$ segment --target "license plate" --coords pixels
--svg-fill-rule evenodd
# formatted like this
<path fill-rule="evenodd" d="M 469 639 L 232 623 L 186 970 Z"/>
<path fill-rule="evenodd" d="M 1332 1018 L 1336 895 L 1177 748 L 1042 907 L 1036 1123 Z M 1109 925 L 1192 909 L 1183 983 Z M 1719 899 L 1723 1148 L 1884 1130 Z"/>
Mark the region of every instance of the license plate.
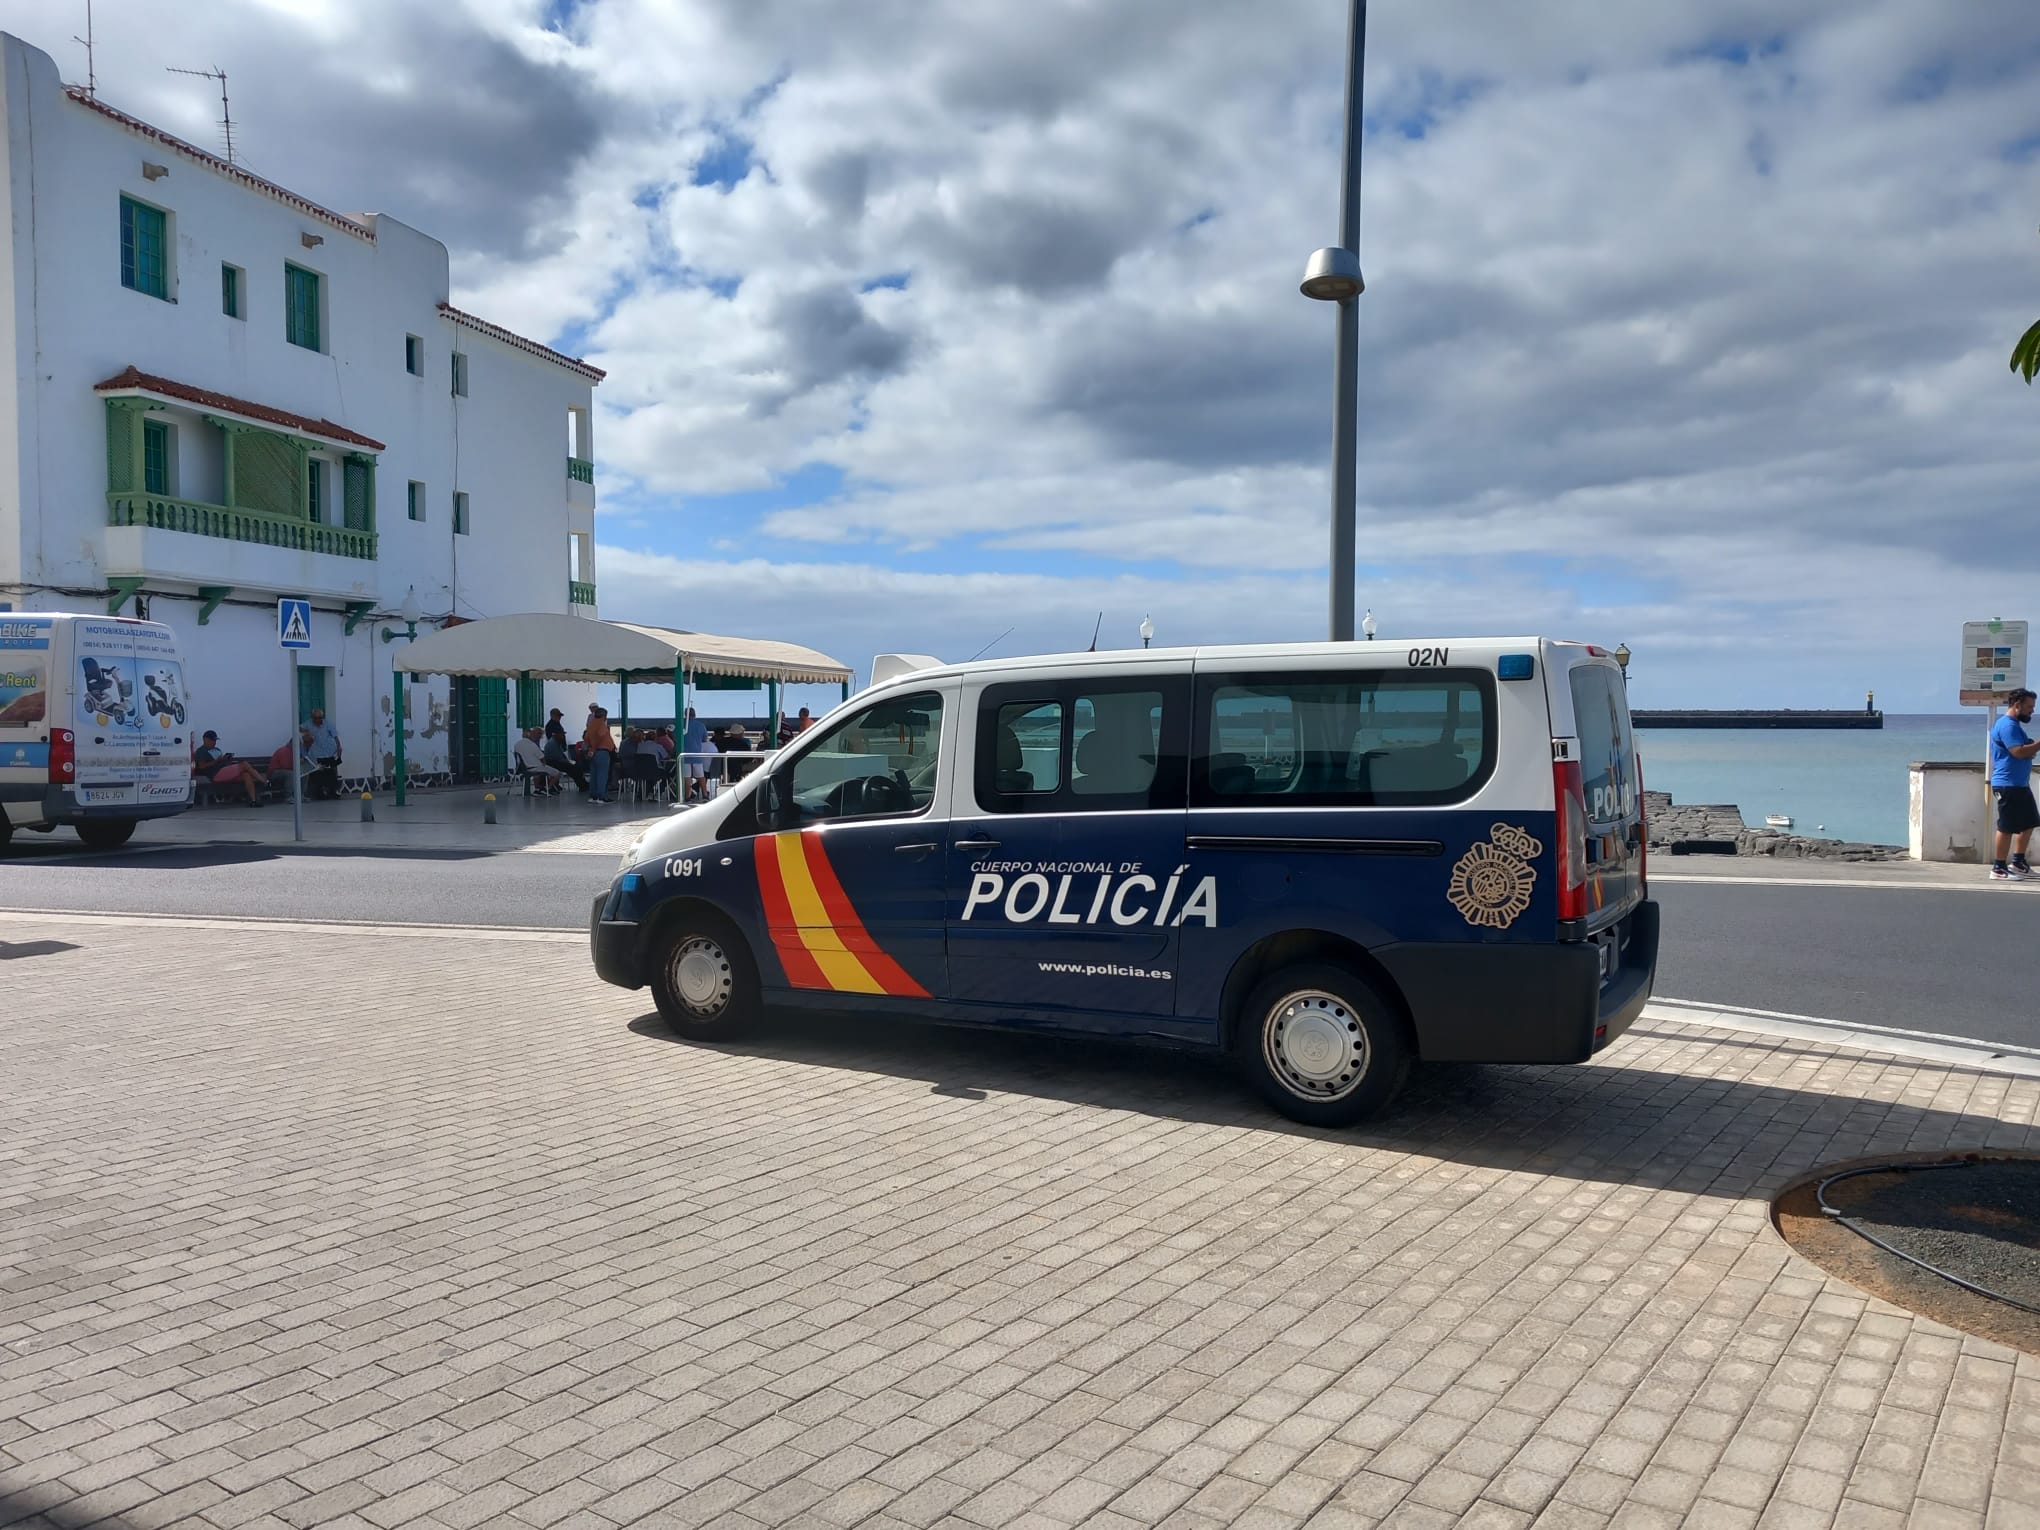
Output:
<path fill-rule="evenodd" d="M 1619 950 L 1615 939 L 1612 933 L 1606 936 L 1596 937 L 1595 942 L 1598 954 L 1601 978 L 1604 982 L 1615 974 L 1619 959 Z"/>

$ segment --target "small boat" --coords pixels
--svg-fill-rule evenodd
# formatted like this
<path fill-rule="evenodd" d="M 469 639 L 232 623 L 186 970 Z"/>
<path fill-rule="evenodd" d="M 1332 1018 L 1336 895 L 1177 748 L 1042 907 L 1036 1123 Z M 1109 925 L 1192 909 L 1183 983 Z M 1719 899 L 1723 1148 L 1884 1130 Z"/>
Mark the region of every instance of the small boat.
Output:
<path fill-rule="evenodd" d="M 1764 822 L 1767 827 L 1782 829 L 1788 829 L 1794 826 L 1794 820 L 1790 815 L 1782 814 L 1771 814 L 1766 816 Z"/>

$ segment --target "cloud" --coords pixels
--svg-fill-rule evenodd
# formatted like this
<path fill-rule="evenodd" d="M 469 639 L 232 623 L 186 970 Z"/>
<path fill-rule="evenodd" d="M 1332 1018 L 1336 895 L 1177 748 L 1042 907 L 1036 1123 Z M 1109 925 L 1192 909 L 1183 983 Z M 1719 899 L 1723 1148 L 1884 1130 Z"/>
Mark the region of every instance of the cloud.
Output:
<path fill-rule="evenodd" d="M 512 326 L 568 342 L 611 371 L 598 395 L 605 610 L 694 598 L 800 627 L 820 646 L 955 649 L 990 609 L 1023 614 L 1014 642 L 1065 645 L 1102 603 L 1125 628 L 1149 608 L 1171 634 L 1313 637 L 1322 629 L 1332 318 L 1295 291 L 1304 256 L 1335 230 L 1344 8 L 1314 0 L 1043 0 L 1023 8 L 959 0 L 472 1 L 428 10 L 394 0 L 160 6 L 100 0 L 101 78 L 108 97 L 206 142 L 209 104 L 162 61 L 225 64 L 256 168 L 322 201 L 385 209 L 453 244 L 458 298 Z M 1872 684 L 1901 705 L 1944 707 L 1953 621 L 2017 608 L 2036 397 L 2005 371 L 2010 342 L 2040 309 L 2040 13 L 2024 0 L 1937 7 L 1906 0 L 1545 0 L 1533 7 L 1441 0 L 1373 10 L 1368 55 L 1360 363 L 1362 596 L 1394 630 L 1491 631 L 1494 623 L 1628 641 L 1659 700 L 1819 700 Z M 0 23 L 77 63 L 40 0 L 0 0 Z M 1757 634 L 1798 663 L 1734 668 Z M 829 486 L 801 501 L 782 492 L 817 464 Z"/>

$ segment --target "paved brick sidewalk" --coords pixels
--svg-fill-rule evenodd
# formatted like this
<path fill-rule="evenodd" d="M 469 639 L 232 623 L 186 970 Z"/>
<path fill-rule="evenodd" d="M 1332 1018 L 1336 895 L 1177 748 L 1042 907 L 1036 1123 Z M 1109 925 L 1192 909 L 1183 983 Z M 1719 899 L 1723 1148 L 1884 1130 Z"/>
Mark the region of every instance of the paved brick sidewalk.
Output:
<path fill-rule="evenodd" d="M 1206 1063 L 1025 1038 L 783 1021 L 739 1049 L 675 1044 L 632 997 L 595 985 L 579 943 L 559 937 L 0 917 L 0 1522 L 76 1526 L 534 1525 L 1665 1526 L 2028 1526 L 2040 1521 L 2040 1363 L 1874 1302 L 1789 1255 L 1768 1227 L 1765 1193 L 1815 1162 L 1892 1148 L 2039 1144 L 2040 1080 L 1653 1021 L 1589 1068 L 1431 1070 L 1379 1126 L 1345 1135 L 1288 1128 Z"/>

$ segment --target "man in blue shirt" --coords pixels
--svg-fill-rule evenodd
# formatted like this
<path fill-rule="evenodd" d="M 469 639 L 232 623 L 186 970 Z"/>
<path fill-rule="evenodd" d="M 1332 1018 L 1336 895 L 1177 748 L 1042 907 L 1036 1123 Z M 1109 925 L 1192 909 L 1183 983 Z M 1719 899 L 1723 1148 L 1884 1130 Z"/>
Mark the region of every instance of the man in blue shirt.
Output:
<path fill-rule="evenodd" d="M 2026 855 L 2032 832 L 2040 823 L 2040 804 L 2036 804 L 2031 782 L 2034 755 L 2040 754 L 2040 743 L 2030 739 L 2023 725 L 2033 719 L 2036 693 L 2020 687 L 2008 695 L 2006 715 L 1997 721 L 1990 734 L 1990 782 L 1996 798 L 1997 812 L 1991 880 L 2024 880 L 2032 874 Z"/>

